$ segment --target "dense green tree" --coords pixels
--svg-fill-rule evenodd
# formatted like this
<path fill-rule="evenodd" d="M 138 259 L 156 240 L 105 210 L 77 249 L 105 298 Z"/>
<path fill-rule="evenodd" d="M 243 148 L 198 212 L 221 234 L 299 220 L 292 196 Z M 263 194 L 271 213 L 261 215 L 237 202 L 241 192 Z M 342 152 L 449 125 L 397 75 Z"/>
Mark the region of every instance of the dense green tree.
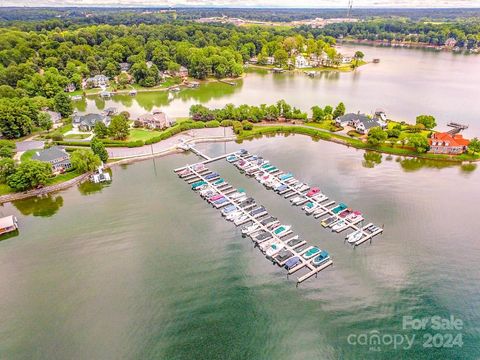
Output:
<path fill-rule="evenodd" d="M 479 153 L 480 151 L 480 140 L 476 137 L 471 140 L 469 145 L 468 146 L 468 147 L 471 151 L 475 153 Z"/>
<path fill-rule="evenodd" d="M 285 67 L 287 64 L 289 56 L 288 55 L 287 51 L 286 51 L 283 49 L 277 49 L 274 54 L 275 62 L 278 66 L 283 67 Z"/>
<path fill-rule="evenodd" d="M 316 122 L 318 122 L 322 121 L 324 116 L 324 112 L 322 108 L 318 106 L 314 106 L 311 108 L 312 112 L 312 120 Z"/>
<path fill-rule="evenodd" d="M 13 156 L 13 149 L 10 147 L 6 146 L 2 146 L 1 148 L 0 146 L 0 157 L 3 158 L 12 158 Z"/>
<path fill-rule="evenodd" d="M 71 99 L 67 94 L 63 92 L 60 92 L 55 95 L 54 100 L 54 109 L 58 112 L 65 118 L 69 116 L 73 113 L 73 107 Z"/>
<path fill-rule="evenodd" d="M 45 112 L 40 112 L 38 116 L 38 123 L 41 128 L 48 131 L 49 130 L 53 127 L 53 123 L 49 114 Z"/>
<path fill-rule="evenodd" d="M 419 125 L 424 125 L 424 127 L 428 129 L 432 129 L 436 127 L 437 125 L 434 117 L 430 115 L 420 115 L 416 117 L 416 124 Z"/>
<path fill-rule="evenodd" d="M 93 153 L 93 151 L 89 149 L 80 149 L 72 152 L 70 159 L 73 167 L 79 172 L 83 173 L 93 171 L 101 165 L 101 161 L 99 156 Z"/>
<path fill-rule="evenodd" d="M 380 127 L 372 127 L 368 133 L 367 139 L 367 143 L 372 146 L 377 146 L 387 139 L 387 133 Z"/>
<path fill-rule="evenodd" d="M 108 127 L 103 122 L 99 121 L 100 122 L 96 122 L 94 127 L 93 132 L 97 138 L 98 137 L 100 139 L 104 139 L 108 136 L 109 132 Z"/>
<path fill-rule="evenodd" d="M 102 162 L 106 163 L 108 159 L 108 153 L 103 142 L 101 141 L 96 137 L 95 137 L 91 140 L 90 144 L 91 150 L 92 150 L 94 154 L 98 155 Z"/>
<path fill-rule="evenodd" d="M 334 120 L 335 119 L 339 117 L 344 115 L 345 113 L 345 106 L 343 102 L 340 102 L 335 109 L 332 115 L 333 115 Z"/>
<path fill-rule="evenodd" d="M 111 122 L 108 128 L 109 135 L 113 138 L 119 140 L 124 140 L 128 137 L 130 130 L 130 126 L 128 121 L 124 116 L 120 115 L 115 115 L 117 116 L 112 117 Z"/>
<path fill-rule="evenodd" d="M 6 182 L 8 177 L 13 174 L 15 173 L 15 162 L 13 159 L 9 158 L 1 158 L 0 161 L 0 183 L 4 183 Z"/>
<path fill-rule="evenodd" d="M 34 160 L 30 160 L 21 163 L 16 169 L 14 173 L 7 177 L 7 185 L 13 189 L 17 191 L 22 191 L 45 185 L 52 176 L 52 166 L 48 163 Z"/>
<path fill-rule="evenodd" d="M 426 152 L 429 148 L 429 144 L 428 139 L 424 136 L 420 134 L 413 134 L 408 137 L 408 144 L 416 149 L 417 152 L 422 153 Z"/>
<path fill-rule="evenodd" d="M 30 99 L 23 98 L 21 99 L 0 99 L 0 130 L 5 137 L 11 139 L 18 138 L 30 134 L 38 118 L 38 111 Z"/>

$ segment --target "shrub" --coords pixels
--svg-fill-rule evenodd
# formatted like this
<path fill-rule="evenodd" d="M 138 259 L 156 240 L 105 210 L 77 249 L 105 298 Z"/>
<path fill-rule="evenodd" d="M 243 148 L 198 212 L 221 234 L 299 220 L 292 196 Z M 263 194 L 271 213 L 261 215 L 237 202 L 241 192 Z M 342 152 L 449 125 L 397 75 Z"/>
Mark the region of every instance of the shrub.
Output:
<path fill-rule="evenodd" d="M 225 120 L 221 121 L 220 125 L 223 127 L 229 127 L 233 125 L 233 121 L 231 120 Z"/>
<path fill-rule="evenodd" d="M 54 141 L 63 141 L 64 137 L 63 134 L 59 133 L 55 133 L 51 134 L 51 139 Z"/>
<path fill-rule="evenodd" d="M 235 134 L 241 134 L 243 131 L 243 126 L 241 122 L 239 121 L 233 121 L 233 130 Z"/>
<path fill-rule="evenodd" d="M 141 128 L 143 127 L 143 123 L 141 121 L 137 120 L 135 120 L 133 126 L 135 128 Z"/>
<path fill-rule="evenodd" d="M 250 122 L 246 120 L 242 121 L 243 130 L 252 130 L 253 128 L 253 124 Z"/>
<path fill-rule="evenodd" d="M 207 128 L 215 128 L 220 126 L 220 122 L 216 120 L 213 120 L 206 122 L 205 125 Z"/>

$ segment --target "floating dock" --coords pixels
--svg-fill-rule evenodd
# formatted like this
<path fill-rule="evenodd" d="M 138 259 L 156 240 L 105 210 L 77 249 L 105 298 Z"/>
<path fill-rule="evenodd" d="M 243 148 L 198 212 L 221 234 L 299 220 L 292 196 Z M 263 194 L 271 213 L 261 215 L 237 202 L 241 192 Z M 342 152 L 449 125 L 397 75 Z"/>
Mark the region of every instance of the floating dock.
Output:
<path fill-rule="evenodd" d="M 373 226 L 373 223 L 363 227 L 356 225 L 364 221 L 363 216 L 359 215 L 355 218 L 351 218 L 347 215 L 343 216 L 340 214 L 348 208 L 337 211 L 338 206 L 334 200 L 327 203 L 328 197 L 321 192 L 308 198 L 307 194 L 311 187 L 292 176 L 286 180 L 282 180 L 280 174 L 290 174 L 290 173 L 279 172 L 273 180 L 277 184 L 286 188 L 277 193 L 287 199 L 293 200 L 295 196 L 302 198 L 291 205 L 294 206 L 300 206 L 308 202 L 312 203 L 316 209 L 312 214 L 315 219 L 320 219 L 328 217 L 333 217 L 334 221 L 330 222 L 327 227 L 338 233 L 342 232 L 348 229 L 353 229 L 352 233 L 358 231 L 362 231 L 362 236 L 360 240 L 352 244 L 356 247 L 378 235 L 383 233 L 383 227 L 371 232 L 367 230 L 367 226 Z M 246 163 L 240 169 L 237 165 L 241 172 L 253 166 L 259 167 L 259 171 L 268 172 L 269 176 L 273 175 L 268 171 L 269 168 L 262 169 L 261 164 L 258 166 L 258 156 L 247 153 L 238 156 L 239 158 L 236 162 L 238 166 L 238 160 L 242 160 Z M 267 164 L 278 170 L 279 170 L 270 163 Z M 343 222 L 343 226 L 338 226 L 339 222 Z M 264 183 L 263 186 L 271 187 Z"/>
<path fill-rule="evenodd" d="M 284 239 L 293 233 L 291 229 L 280 235 L 276 235 L 274 231 L 275 227 L 271 229 L 261 223 L 262 219 L 270 216 L 266 210 L 252 216 L 250 209 L 258 207 L 255 202 L 243 208 L 239 206 L 238 199 L 234 199 L 229 195 L 238 191 L 231 186 L 226 193 L 221 187 L 215 187 L 213 184 L 216 180 L 205 178 L 212 172 L 207 169 L 200 171 L 195 170 L 195 164 L 186 166 L 175 170 L 177 174 L 186 169 L 190 169 L 191 175 L 181 177 L 189 184 L 195 181 L 204 181 L 211 190 L 222 197 L 227 200 L 219 204 L 211 204 L 215 207 L 220 208 L 229 205 L 235 205 L 241 214 L 234 222 L 237 226 L 249 223 L 258 227 L 258 231 L 262 231 L 272 236 L 267 240 L 268 244 L 277 243 L 282 244 L 282 249 L 292 253 L 285 261 L 279 263 L 275 261 L 275 257 L 278 253 L 273 256 L 272 260 L 280 266 L 284 266 L 287 261 L 298 256 L 298 264 L 293 268 L 288 270 L 287 276 L 305 268 L 309 271 L 305 275 L 301 276 L 297 279 L 296 286 L 315 275 L 329 266 L 333 265 L 333 261 L 329 258 L 319 266 L 315 266 L 312 262 L 316 255 L 309 259 L 305 259 L 302 255 L 308 248 L 298 252 L 294 249 L 306 244 L 306 240 L 289 247 L 288 242 L 293 238 Z"/>

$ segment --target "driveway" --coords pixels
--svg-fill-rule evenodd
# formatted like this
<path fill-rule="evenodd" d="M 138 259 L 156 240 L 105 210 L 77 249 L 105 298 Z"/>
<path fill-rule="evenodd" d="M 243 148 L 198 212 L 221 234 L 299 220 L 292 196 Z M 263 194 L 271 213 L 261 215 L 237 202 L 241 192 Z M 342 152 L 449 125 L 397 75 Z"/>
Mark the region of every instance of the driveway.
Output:
<path fill-rule="evenodd" d="M 28 150 L 39 149 L 43 149 L 44 147 L 44 143 L 43 141 L 31 140 L 24 140 L 26 141 L 17 142 L 16 145 L 16 151 L 19 152 L 24 152 Z"/>

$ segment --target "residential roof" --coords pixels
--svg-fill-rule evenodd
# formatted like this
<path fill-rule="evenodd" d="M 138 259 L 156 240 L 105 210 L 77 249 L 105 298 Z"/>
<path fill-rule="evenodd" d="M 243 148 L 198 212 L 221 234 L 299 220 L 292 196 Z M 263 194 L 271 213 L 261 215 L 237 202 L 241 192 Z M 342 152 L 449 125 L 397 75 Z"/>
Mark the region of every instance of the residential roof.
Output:
<path fill-rule="evenodd" d="M 377 127 L 381 126 L 381 125 L 378 120 L 379 119 L 373 118 L 371 119 L 369 118 L 365 119 L 358 120 L 364 125 L 365 130 L 366 129 L 370 129 L 374 127 Z"/>
<path fill-rule="evenodd" d="M 364 115 L 366 114 L 352 113 L 348 113 L 344 115 L 337 118 L 336 120 L 343 123 L 344 122 L 349 122 L 358 120 L 363 122 L 369 120 L 368 116 Z"/>
<path fill-rule="evenodd" d="M 0 228 L 3 229 L 9 228 L 13 226 L 15 226 L 15 219 L 13 215 L 11 215 L 6 217 L 0 218 Z"/>
<path fill-rule="evenodd" d="M 93 113 L 88 113 L 90 114 L 80 115 L 74 116 L 73 121 L 73 123 L 77 124 L 81 124 L 82 123 L 88 125 L 93 125 L 97 122 L 102 120 L 106 117 L 104 115 Z"/>
<path fill-rule="evenodd" d="M 468 146 L 470 142 L 468 139 L 464 139 L 462 135 L 461 134 L 457 134 L 453 136 L 451 134 L 447 133 L 434 133 L 429 141 L 431 146 L 433 141 L 442 142 L 444 143 L 443 146 L 454 147 L 461 147 Z"/>
<path fill-rule="evenodd" d="M 61 120 L 62 117 L 60 113 L 58 112 L 53 111 L 49 110 L 45 110 L 47 111 L 43 111 L 49 115 L 51 120 L 55 123 Z"/>
<path fill-rule="evenodd" d="M 38 151 L 34 154 L 33 155 L 31 159 L 34 160 L 49 162 L 65 158 L 65 156 L 69 157 L 69 155 L 63 148 L 56 146 L 50 148 Z"/>

